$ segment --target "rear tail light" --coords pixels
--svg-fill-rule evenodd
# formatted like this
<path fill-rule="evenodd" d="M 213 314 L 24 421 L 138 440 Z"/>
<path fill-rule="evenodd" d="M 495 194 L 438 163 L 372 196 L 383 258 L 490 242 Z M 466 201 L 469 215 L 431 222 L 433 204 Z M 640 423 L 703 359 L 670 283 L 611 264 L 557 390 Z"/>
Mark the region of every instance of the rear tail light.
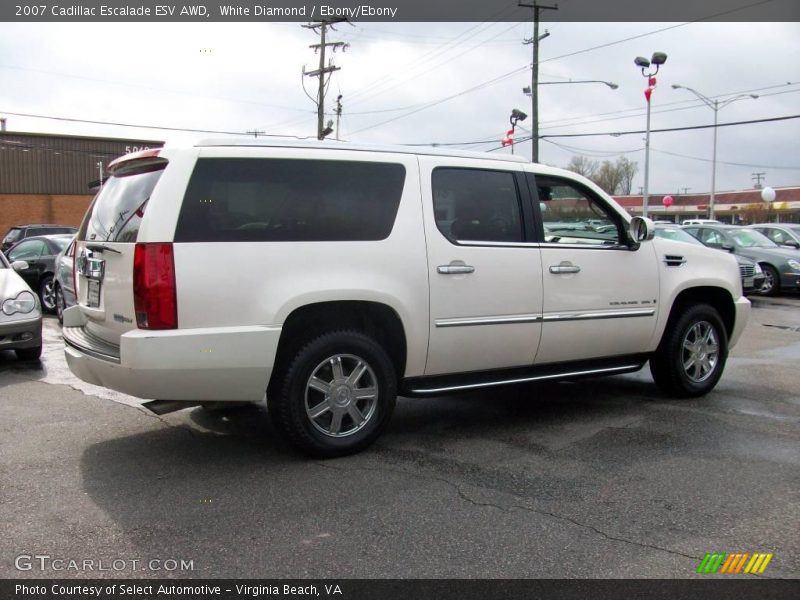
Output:
<path fill-rule="evenodd" d="M 133 267 L 133 288 L 135 313 L 138 327 L 144 329 L 177 329 L 177 304 L 173 245 L 169 243 L 137 243 L 135 247 Z"/>

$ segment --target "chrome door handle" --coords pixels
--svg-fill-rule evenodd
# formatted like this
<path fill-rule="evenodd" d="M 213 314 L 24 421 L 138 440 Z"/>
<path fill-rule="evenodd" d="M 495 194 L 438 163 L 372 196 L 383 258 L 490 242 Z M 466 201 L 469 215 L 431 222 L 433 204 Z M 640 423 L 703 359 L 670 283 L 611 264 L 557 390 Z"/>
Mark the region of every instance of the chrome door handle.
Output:
<path fill-rule="evenodd" d="M 567 262 L 563 262 L 558 265 L 554 265 L 549 267 L 549 271 L 554 274 L 559 274 L 580 273 L 580 267 Z"/>
<path fill-rule="evenodd" d="M 476 270 L 473 266 L 461 264 L 452 264 L 448 265 L 441 265 L 437 267 L 437 272 L 440 274 L 465 274 L 472 273 Z"/>

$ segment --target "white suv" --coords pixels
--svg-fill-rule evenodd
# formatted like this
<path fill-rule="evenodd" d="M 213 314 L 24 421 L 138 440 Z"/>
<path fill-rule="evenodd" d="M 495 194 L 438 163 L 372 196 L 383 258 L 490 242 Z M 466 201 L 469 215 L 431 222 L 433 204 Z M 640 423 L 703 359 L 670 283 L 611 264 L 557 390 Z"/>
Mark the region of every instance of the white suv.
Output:
<path fill-rule="evenodd" d="M 71 370 L 83 380 L 154 401 L 144 405 L 159 413 L 200 404 L 266 400 L 272 420 L 294 445 L 311 454 L 329 456 L 358 451 L 373 441 L 388 424 L 397 396 L 427 396 L 525 382 L 638 371 L 649 359 L 655 383 L 674 396 L 700 396 L 713 388 L 721 376 L 728 352 L 745 326 L 750 305 L 742 295 L 738 266 L 732 255 L 654 236 L 651 221 L 630 217 L 598 187 L 576 174 L 507 156 L 326 143 L 269 143 L 253 141 L 202 142 L 192 148 L 151 150 L 125 156 L 112 164 L 110 177 L 88 211 L 76 240 L 77 305 L 64 312 L 65 353 Z"/>

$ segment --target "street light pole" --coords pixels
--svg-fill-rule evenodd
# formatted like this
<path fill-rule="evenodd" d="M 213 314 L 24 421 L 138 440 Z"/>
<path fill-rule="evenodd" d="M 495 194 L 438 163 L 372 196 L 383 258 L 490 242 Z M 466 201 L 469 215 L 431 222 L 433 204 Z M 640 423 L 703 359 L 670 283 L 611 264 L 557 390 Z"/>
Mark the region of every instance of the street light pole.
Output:
<path fill-rule="evenodd" d="M 742 94 L 721 102 L 711 99 L 692 88 L 673 83 L 672 89 L 684 89 L 691 92 L 706 105 L 714 111 L 713 143 L 712 150 L 712 167 L 711 188 L 709 198 L 709 219 L 715 219 L 715 189 L 717 146 L 718 114 L 719 110 L 735 101 L 742 99 L 758 99 L 759 96 L 755 94 Z"/>
<path fill-rule="evenodd" d="M 654 52 L 650 60 L 643 57 L 636 57 L 634 62 L 641 70 L 642 75 L 648 79 L 648 86 L 644 93 L 646 98 L 647 104 L 646 135 L 645 142 L 645 161 L 644 180 L 643 203 L 643 217 L 647 217 L 648 213 L 649 195 L 649 158 L 650 136 L 651 98 L 652 92 L 656 85 L 656 76 L 661 65 L 665 63 L 667 59 L 667 54 L 660 52 Z M 655 71 L 648 71 L 652 64 L 655 66 Z"/>

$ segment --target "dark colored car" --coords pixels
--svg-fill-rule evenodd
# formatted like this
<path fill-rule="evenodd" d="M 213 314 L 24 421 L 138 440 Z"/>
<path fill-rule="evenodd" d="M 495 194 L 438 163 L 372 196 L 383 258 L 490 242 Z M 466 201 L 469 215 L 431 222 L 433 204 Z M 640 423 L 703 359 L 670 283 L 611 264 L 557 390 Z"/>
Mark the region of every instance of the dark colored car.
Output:
<path fill-rule="evenodd" d="M 762 234 L 755 230 L 736 226 L 722 225 L 710 225 L 696 226 L 692 225 L 683 228 L 707 246 L 727 250 L 751 259 L 759 263 L 764 272 L 765 279 L 760 292 L 765 295 L 774 295 L 783 290 L 800 290 L 800 251 L 779 246 Z"/>
<path fill-rule="evenodd" d="M 800 249 L 800 224 L 792 223 L 766 223 L 762 224 L 754 224 L 747 227 L 753 229 L 763 234 L 780 246 L 784 246 L 796 249 Z"/>
<path fill-rule="evenodd" d="M 68 234 L 74 235 L 77 231 L 76 227 L 63 225 L 47 224 L 31 224 L 11 227 L 4 237 L 0 246 L 0 251 L 6 253 L 13 245 L 31 237 L 45 235 Z"/>
<path fill-rule="evenodd" d="M 68 246 L 73 237 L 72 235 L 44 235 L 25 239 L 12 246 L 6 254 L 9 262 L 24 261 L 27 265 L 16 270 L 19 274 L 33 290 L 39 294 L 43 312 L 54 312 L 56 308 L 56 301 L 54 280 L 56 256 Z"/>
<path fill-rule="evenodd" d="M 742 282 L 742 289 L 746 292 L 760 291 L 763 286 L 765 278 L 763 271 L 758 263 L 739 254 L 734 254 L 738 264 Z M 661 225 L 657 224 L 655 228 L 655 235 L 663 238 L 695 244 L 703 245 L 700 241 L 688 233 L 677 225 L 672 224 L 668 225 Z"/>

